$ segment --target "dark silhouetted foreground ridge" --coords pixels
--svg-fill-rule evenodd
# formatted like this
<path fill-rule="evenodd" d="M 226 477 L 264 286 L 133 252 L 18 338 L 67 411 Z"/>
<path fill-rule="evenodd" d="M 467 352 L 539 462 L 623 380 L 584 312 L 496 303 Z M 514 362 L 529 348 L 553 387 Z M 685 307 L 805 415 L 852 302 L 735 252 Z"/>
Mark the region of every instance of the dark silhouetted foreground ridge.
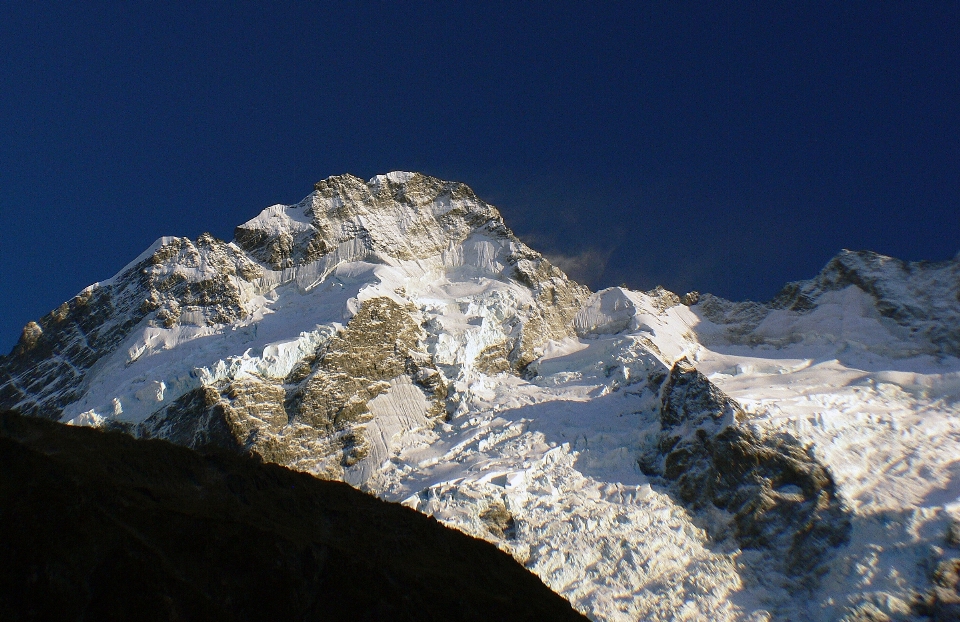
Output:
<path fill-rule="evenodd" d="M 565 601 L 495 546 L 442 526 L 431 518 L 399 505 L 384 502 L 347 486 L 236 455 L 199 453 L 168 443 L 4 413 L 0 415 L 0 620 L 109 620 L 583 620 Z"/>

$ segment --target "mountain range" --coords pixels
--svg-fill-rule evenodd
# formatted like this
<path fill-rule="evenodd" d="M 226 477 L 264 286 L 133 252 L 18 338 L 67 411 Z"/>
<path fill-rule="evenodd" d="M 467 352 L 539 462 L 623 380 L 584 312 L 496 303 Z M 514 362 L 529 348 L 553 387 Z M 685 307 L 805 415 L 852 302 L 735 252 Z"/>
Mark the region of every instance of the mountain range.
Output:
<path fill-rule="evenodd" d="M 513 235 L 498 212 L 464 185 L 415 173 L 393 172 L 367 181 L 348 175 L 327 178 L 297 205 L 273 205 L 235 229 L 234 240 L 161 238 L 109 280 L 96 283 L 25 329 L 12 352 L 0 360 L 0 407 L 73 425 L 97 427 L 204 450 L 216 448 L 350 485 L 496 544 L 589 618 L 600 620 L 810 620 L 959 619 L 960 609 L 960 256 L 947 262 L 906 262 L 867 251 L 841 251 L 813 279 L 789 284 L 769 302 L 733 302 L 708 294 L 612 288 L 593 293 Z"/>

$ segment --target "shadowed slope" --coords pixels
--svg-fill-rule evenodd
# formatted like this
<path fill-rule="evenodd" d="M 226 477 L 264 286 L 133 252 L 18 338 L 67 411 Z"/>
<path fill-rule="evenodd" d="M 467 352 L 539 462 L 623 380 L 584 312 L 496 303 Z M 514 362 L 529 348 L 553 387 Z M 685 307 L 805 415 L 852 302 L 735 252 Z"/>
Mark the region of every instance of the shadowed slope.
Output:
<path fill-rule="evenodd" d="M 326 482 L 281 467 L 227 454 L 201 454 L 161 441 L 139 441 L 125 435 L 62 425 L 4 412 L 0 422 L 0 619 L 111 619 L 458 620 L 582 620 L 567 603 L 496 547 L 440 526 L 434 520 L 399 505 L 383 502 L 337 482 Z"/>

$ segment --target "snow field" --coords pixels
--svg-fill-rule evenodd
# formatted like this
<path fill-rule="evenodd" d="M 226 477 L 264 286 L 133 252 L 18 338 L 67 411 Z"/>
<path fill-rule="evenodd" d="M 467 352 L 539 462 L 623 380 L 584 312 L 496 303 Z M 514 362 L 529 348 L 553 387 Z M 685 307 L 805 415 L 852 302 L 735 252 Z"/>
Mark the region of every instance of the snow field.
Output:
<path fill-rule="evenodd" d="M 357 216 L 333 233 L 345 239 L 315 262 L 272 271 L 240 288 L 247 316 L 231 324 L 207 326 L 189 316 L 173 328 L 139 325 L 116 350 L 85 373 L 83 398 L 65 408 L 62 420 L 75 424 L 138 423 L 196 387 L 247 377 L 279 382 L 342 328 L 365 300 L 381 296 L 412 307 L 426 334 L 426 347 L 449 389 L 447 422 L 430 423 L 426 395 L 403 375 L 368 403 L 372 419 L 361 428 L 371 451 L 345 472 L 345 480 L 389 500 L 402 502 L 453 527 L 496 543 L 595 620 L 836 620 L 865 605 L 892 616 L 907 616 L 916 594 L 928 584 L 929 568 L 943 553 L 943 536 L 950 520 L 960 520 L 960 359 L 936 355 L 907 329 L 877 312 L 874 300 L 854 286 L 823 293 L 809 313 L 773 309 L 754 327 L 714 324 L 700 308 L 681 305 L 667 292 L 640 293 L 614 287 L 593 295 L 577 314 L 570 337 L 544 344 L 524 376 L 487 373 L 478 362 L 483 352 L 514 340 L 533 303 L 531 290 L 515 280 L 508 257 L 530 249 L 488 230 L 441 229 L 437 219 L 464 208 L 495 217 L 495 209 L 448 197 L 414 209 L 360 207 Z M 829 468 L 854 519 L 851 543 L 837 550 L 816 592 L 790 593 L 769 570 L 768 554 L 710 542 L 702 523 L 637 468 L 638 455 L 659 433 L 657 377 L 683 356 L 744 407 L 758 431 L 792 434 Z M 272 206 L 243 226 L 276 235 L 311 235 L 311 223 L 345 207 L 342 198 L 312 194 L 295 206 Z M 390 173 L 367 183 L 379 193 L 416 178 L 410 173 Z M 188 281 L 207 278 L 210 266 L 166 266 Z M 926 293 L 890 284 L 889 291 L 907 298 Z M 131 267 L 170 240 L 156 242 Z"/>

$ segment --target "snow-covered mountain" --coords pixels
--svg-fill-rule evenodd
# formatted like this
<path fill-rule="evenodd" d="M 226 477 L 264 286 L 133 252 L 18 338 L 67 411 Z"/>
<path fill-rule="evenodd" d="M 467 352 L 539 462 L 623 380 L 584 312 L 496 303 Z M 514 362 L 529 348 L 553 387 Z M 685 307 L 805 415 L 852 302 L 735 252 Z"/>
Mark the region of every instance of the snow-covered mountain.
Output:
<path fill-rule="evenodd" d="M 790 284 L 771 303 L 736 303 L 705 295 L 611 288 L 593 294 L 513 236 L 496 211 L 464 185 L 399 171 L 365 182 L 349 175 L 328 178 L 298 205 L 274 205 L 236 229 L 234 240 L 162 238 L 110 280 L 93 285 L 26 329 L 13 352 L 0 360 L 0 406 L 76 424 L 110 427 L 195 447 L 214 443 L 326 478 L 340 479 L 498 544 L 593 619 L 825 620 L 958 615 L 960 556 L 960 261 L 910 264 L 871 253 L 841 252 L 814 280 Z"/>

